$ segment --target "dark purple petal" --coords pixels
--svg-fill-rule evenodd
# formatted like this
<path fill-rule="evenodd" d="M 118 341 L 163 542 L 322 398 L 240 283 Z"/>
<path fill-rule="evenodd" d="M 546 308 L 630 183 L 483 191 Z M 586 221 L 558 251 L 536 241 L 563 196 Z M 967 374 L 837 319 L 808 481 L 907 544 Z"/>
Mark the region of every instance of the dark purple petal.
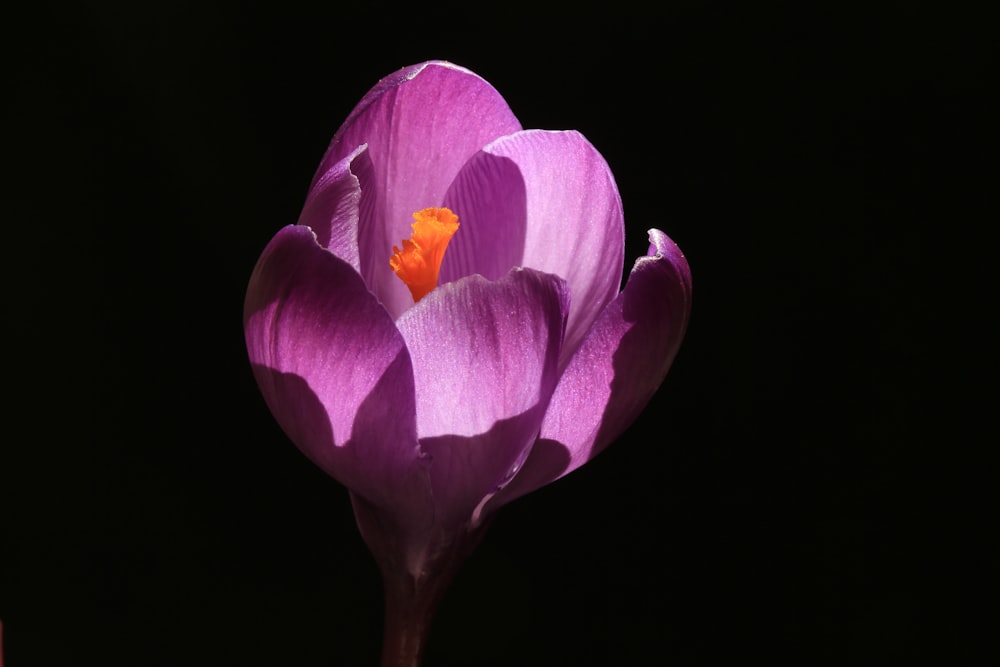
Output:
<path fill-rule="evenodd" d="M 359 239 L 361 271 L 371 289 L 395 317 L 413 303 L 408 289 L 394 276 L 387 263 L 393 246 L 410 236 L 413 213 L 424 208 L 440 206 L 448 187 L 464 163 L 483 146 L 497 138 L 520 129 L 519 123 L 499 93 L 481 77 L 463 68 L 444 62 L 429 62 L 402 70 L 383 80 L 365 96 L 335 136 L 320 166 L 314 185 L 335 164 L 366 143 L 372 167 L 370 187 L 362 180 L 362 189 L 374 192 L 370 218 L 382 229 Z"/>
<path fill-rule="evenodd" d="M 649 233 L 651 243 L 648 255 L 637 260 L 622 293 L 603 311 L 562 375 L 544 419 L 538 442 L 514 480 L 489 503 L 488 510 L 493 510 L 568 473 L 593 458 L 628 427 L 646 405 L 664 378 L 677 352 L 686 329 L 691 305 L 691 278 L 688 264 L 679 249 L 663 232 L 653 229 Z"/>
<path fill-rule="evenodd" d="M 280 230 L 264 251 L 250 279 L 245 303 L 244 324 L 247 347 L 254 373 L 267 405 L 288 436 L 311 460 L 350 489 L 379 506 L 388 508 L 416 522 L 430 518 L 426 465 L 416 437 L 415 395 L 411 362 L 404 342 L 393 322 L 348 263 L 318 245 L 315 234 L 306 226 L 294 225 Z"/>
<path fill-rule="evenodd" d="M 445 526 L 469 519 L 480 502 L 508 480 L 511 469 L 519 465 L 536 436 L 558 376 L 557 367 L 568 304 L 568 291 L 560 278 L 528 269 L 516 269 L 495 283 L 476 275 L 438 288 L 399 317 L 396 323 L 411 354 L 416 388 L 417 430 L 423 449 L 431 456 L 431 477 L 438 518 Z"/>
<path fill-rule="evenodd" d="M 618 293 L 622 274 L 624 246 L 624 226 L 621 202 L 616 184 L 605 160 L 583 136 L 576 131 L 555 132 L 528 130 L 500 138 L 489 145 L 465 166 L 445 200 L 468 226 L 477 225 L 476 229 L 461 229 L 452 242 L 461 262 L 455 272 L 478 273 L 477 263 L 495 271 L 486 258 L 491 252 L 506 261 L 520 251 L 522 257 L 513 263 L 563 277 L 569 284 L 572 300 L 561 362 L 564 366 L 601 311 Z M 479 230 L 478 225 L 505 226 L 502 232 L 495 229 Z"/>

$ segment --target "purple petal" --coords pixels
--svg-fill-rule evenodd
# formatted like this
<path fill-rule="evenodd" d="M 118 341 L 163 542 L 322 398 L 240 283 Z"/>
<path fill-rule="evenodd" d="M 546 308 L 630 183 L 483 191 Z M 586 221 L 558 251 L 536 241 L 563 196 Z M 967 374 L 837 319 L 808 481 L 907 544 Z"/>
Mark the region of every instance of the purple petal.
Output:
<path fill-rule="evenodd" d="M 570 472 L 593 458 L 625 430 L 641 412 L 663 380 L 677 352 L 686 329 L 691 303 L 691 279 L 688 264 L 679 249 L 663 232 L 653 229 L 649 233 L 651 243 L 648 255 L 637 260 L 624 290 L 603 312 L 571 360 L 560 380 L 544 419 L 538 442 L 514 480 L 489 503 L 488 510 L 493 510 Z"/>
<path fill-rule="evenodd" d="M 378 505 L 417 519 L 431 516 L 425 466 L 416 436 L 415 396 L 411 362 L 403 340 L 393 322 L 348 263 L 318 245 L 315 234 L 306 226 L 294 225 L 280 230 L 264 251 L 249 281 L 244 313 L 245 340 L 254 373 L 268 407 L 291 440 L 315 463 L 350 489 Z"/>
<path fill-rule="evenodd" d="M 362 181 L 362 189 L 373 193 L 369 219 L 381 229 L 359 239 L 361 272 L 368 284 L 394 317 L 413 304 L 408 289 L 394 276 L 388 265 L 392 247 L 410 236 L 413 212 L 432 206 L 440 206 L 448 187 L 464 163 L 483 146 L 497 138 L 520 129 L 520 124 L 498 92 L 481 77 L 463 68 L 444 62 L 429 62 L 401 70 L 380 82 L 362 100 L 336 134 L 321 164 L 314 184 L 336 163 L 366 143 L 373 171 L 370 185 Z"/>
<path fill-rule="evenodd" d="M 535 439 L 557 379 L 557 367 L 569 298 L 564 282 L 555 276 L 518 268 L 496 283 L 476 275 L 439 287 L 396 320 L 412 357 L 416 387 L 417 431 L 424 449 L 431 457 L 431 479 L 439 520 L 446 524 L 468 520 L 480 502 L 508 480 L 511 469 L 519 465 Z"/>
<path fill-rule="evenodd" d="M 371 168 L 366 149 L 362 146 L 331 166 L 325 173 L 319 175 L 310 190 L 297 224 L 310 227 L 316 235 L 317 242 L 351 265 L 356 271 L 360 270 L 358 244 L 360 208 L 362 191 L 359 179 L 354 172 L 369 173 Z"/>
<path fill-rule="evenodd" d="M 445 195 L 443 205 L 458 214 L 461 227 L 450 242 L 441 267 L 439 282 L 450 282 L 468 275 L 479 274 L 491 280 L 499 279 L 513 267 L 523 265 L 527 218 L 527 197 L 524 179 L 517 164 L 509 158 L 480 151 L 466 163 Z"/>
<path fill-rule="evenodd" d="M 461 229 L 453 241 L 462 256 L 476 258 L 460 269 L 476 273 L 476 267 L 470 264 L 491 251 L 505 259 L 523 248 L 523 256 L 515 264 L 562 276 L 570 286 L 572 301 L 561 362 L 564 366 L 599 314 L 619 290 L 624 259 L 624 225 L 620 196 L 606 161 L 582 135 L 575 131 L 555 132 L 528 130 L 503 137 L 482 149 L 489 159 L 479 155 L 464 168 L 445 201 L 454 201 L 454 211 L 472 225 L 485 220 L 488 225 L 511 224 L 506 236 L 496 231 L 468 233 L 470 243 L 485 241 L 486 246 L 468 250 L 461 248 L 466 241 L 459 236 L 470 231 Z M 494 210 L 497 202 L 508 201 L 503 220 Z M 524 201 L 523 218 L 517 208 Z"/>

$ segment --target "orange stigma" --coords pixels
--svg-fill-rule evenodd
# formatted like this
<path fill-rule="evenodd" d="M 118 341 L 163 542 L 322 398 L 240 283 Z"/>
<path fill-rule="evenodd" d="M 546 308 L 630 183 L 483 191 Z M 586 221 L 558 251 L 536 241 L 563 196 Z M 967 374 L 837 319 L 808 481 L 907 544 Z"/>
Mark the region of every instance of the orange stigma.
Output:
<path fill-rule="evenodd" d="M 412 225 L 413 232 L 410 239 L 402 241 L 403 249 L 393 246 L 393 256 L 389 259 L 390 266 L 399 278 L 407 285 L 415 302 L 417 302 L 436 287 L 440 268 L 448 243 L 459 227 L 458 216 L 446 208 L 427 208 L 413 213 L 415 221 Z"/>

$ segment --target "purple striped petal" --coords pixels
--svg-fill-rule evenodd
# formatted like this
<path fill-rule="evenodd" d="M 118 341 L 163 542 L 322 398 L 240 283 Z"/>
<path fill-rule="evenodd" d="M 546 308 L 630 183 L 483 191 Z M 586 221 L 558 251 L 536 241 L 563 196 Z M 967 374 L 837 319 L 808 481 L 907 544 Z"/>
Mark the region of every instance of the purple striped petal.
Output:
<path fill-rule="evenodd" d="M 430 516 L 426 465 L 417 441 L 414 385 L 411 361 L 404 342 L 387 312 L 379 305 L 355 270 L 346 262 L 318 245 L 315 234 L 306 226 L 294 225 L 280 230 L 262 254 L 251 277 L 245 302 L 244 323 L 248 352 L 259 387 L 270 410 L 291 440 L 319 467 L 371 502 L 417 520 Z"/>
<path fill-rule="evenodd" d="M 401 316 L 396 323 L 411 354 L 416 385 L 417 431 L 423 448 L 431 457 L 431 478 L 439 522 L 446 526 L 468 520 L 481 501 L 508 480 L 511 469 L 519 465 L 535 439 L 558 376 L 557 366 L 569 301 L 565 284 L 559 277 L 519 268 L 495 283 L 476 275 L 438 288 Z"/>
<path fill-rule="evenodd" d="M 493 281 L 501 277 L 513 267 L 522 265 L 526 235 L 527 213 L 527 195 L 524 179 L 516 161 L 481 150 L 469 160 L 460 172 L 444 197 L 444 205 L 459 216 L 460 228 L 449 244 L 439 275 L 440 282 L 450 282 L 468 275 L 479 274 Z"/>
<path fill-rule="evenodd" d="M 619 290 L 624 258 L 624 225 L 622 207 L 617 187 L 606 161 L 580 133 L 573 131 L 556 132 L 529 130 L 503 137 L 487 146 L 465 166 L 445 199 L 445 204 L 469 224 L 452 241 L 460 266 L 450 268 L 450 275 L 479 272 L 488 275 L 497 269 L 484 256 L 494 253 L 505 261 L 521 253 L 513 265 L 529 267 L 563 277 L 569 284 L 572 300 L 561 362 L 564 366 L 597 317 Z M 490 227 L 482 232 L 479 226 Z"/>
<path fill-rule="evenodd" d="M 366 143 L 372 167 L 370 184 L 362 181 L 362 191 L 371 193 L 373 197 L 367 221 L 362 211 L 362 228 L 371 223 L 380 228 L 359 238 L 361 275 L 394 317 L 413 304 L 409 291 L 393 274 L 388 265 L 392 245 L 409 238 L 413 212 L 441 204 L 448 187 L 464 163 L 483 146 L 497 138 L 520 129 L 520 124 L 498 92 L 481 77 L 463 68 L 444 62 L 430 62 L 401 70 L 382 81 L 366 95 L 334 137 L 314 180 L 314 187 L 332 166 Z"/>
<path fill-rule="evenodd" d="M 647 256 L 638 259 L 621 294 L 603 311 L 562 375 L 544 419 L 538 442 L 513 481 L 488 504 L 489 512 L 568 473 L 593 458 L 625 430 L 641 412 L 663 380 L 677 352 L 686 329 L 691 305 L 691 277 L 687 262 L 680 250 L 663 232 L 653 229 L 649 233 L 651 243 Z"/>

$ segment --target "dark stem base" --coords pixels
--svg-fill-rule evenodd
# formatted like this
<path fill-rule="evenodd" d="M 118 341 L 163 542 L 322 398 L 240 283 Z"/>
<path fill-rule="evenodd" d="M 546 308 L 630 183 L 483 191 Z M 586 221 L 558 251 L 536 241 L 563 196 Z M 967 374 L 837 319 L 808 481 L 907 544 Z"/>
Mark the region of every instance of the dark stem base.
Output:
<path fill-rule="evenodd" d="M 465 559 L 476 548 L 486 531 L 489 521 L 473 528 L 462 526 L 450 531 L 436 527 L 417 537 L 395 522 L 392 517 L 361 498 L 352 494 L 352 501 L 361 534 L 379 565 L 383 577 L 385 605 L 385 620 L 381 667 L 419 667 L 423 654 L 432 620 L 445 593 Z"/>

